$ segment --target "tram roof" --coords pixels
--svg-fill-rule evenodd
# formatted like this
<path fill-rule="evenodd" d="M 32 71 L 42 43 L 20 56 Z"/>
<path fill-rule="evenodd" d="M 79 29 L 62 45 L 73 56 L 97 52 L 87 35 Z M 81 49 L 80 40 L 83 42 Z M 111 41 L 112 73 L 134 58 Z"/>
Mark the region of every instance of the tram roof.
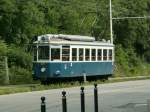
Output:
<path fill-rule="evenodd" d="M 44 35 L 38 36 L 37 41 L 33 42 L 36 44 L 51 44 L 66 45 L 93 45 L 97 46 L 101 45 L 104 46 L 102 45 L 107 46 L 113 46 L 113 44 L 109 41 L 104 40 L 104 39 L 101 41 L 95 41 L 95 39 L 96 38 L 87 36 L 73 35 L 69 35 L 57 34 L 59 35 L 53 34 L 48 34 Z"/>

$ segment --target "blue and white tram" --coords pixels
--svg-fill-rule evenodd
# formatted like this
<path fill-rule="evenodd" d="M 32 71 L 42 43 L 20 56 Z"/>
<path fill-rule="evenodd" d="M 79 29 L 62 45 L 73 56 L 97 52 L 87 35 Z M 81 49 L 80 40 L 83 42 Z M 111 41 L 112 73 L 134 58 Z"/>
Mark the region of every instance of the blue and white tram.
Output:
<path fill-rule="evenodd" d="M 34 51 L 33 72 L 33 77 L 42 81 L 46 81 L 51 79 L 64 78 L 69 78 L 82 77 L 84 73 L 87 77 L 90 76 L 105 76 L 107 77 L 113 74 L 114 52 L 114 45 L 108 41 L 95 41 L 94 37 L 83 36 L 75 35 L 66 35 L 58 34 L 60 35 L 49 34 L 45 34 L 47 35 L 38 36 L 38 40 L 34 42 Z"/>

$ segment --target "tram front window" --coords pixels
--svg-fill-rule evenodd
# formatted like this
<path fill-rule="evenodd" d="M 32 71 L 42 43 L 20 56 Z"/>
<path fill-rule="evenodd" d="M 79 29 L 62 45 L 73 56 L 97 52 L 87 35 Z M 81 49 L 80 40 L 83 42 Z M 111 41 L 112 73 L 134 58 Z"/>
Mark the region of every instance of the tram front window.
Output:
<path fill-rule="evenodd" d="M 51 48 L 51 61 L 59 61 L 60 59 L 60 48 Z"/>
<path fill-rule="evenodd" d="M 41 60 L 48 60 L 49 58 L 49 46 L 38 46 L 38 59 Z"/>

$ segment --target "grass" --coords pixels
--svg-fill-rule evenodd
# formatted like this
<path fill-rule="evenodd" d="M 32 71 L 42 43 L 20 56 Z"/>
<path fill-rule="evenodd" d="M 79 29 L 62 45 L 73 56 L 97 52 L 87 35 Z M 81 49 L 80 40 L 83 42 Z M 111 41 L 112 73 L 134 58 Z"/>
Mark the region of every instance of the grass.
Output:
<path fill-rule="evenodd" d="M 93 85 L 95 83 L 99 84 L 110 83 L 119 82 L 135 80 L 139 80 L 150 79 L 150 76 L 147 76 L 143 77 L 134 77 L 118 78 L 112 78 L 108 80 L 104 81 L 100 80 L 88 82 L 88 81 L 85 83 L 79 83 L 78 81 L 74 82 L 61 83 L 46 85 L 37 84 L 23 85 L 14 85 L 4 86 L 0 86 L 0 95 L 7 94 L 19 93 L 24 92 L 28 92 L 35 91 L 44 90 L 53 89 L 62 88 L 73 87 L 78 86 Z"/>
<path fill-rule="evenodd" d="M 135 67 L 131 67 L 127 69 L 120 68 L 120 66 L 117 68 L 115 68 L 115 77 L 129 77 L 144 76 L 150 76 L 150 64 L 146 63 L 140 63 L 142 64 Z"/>

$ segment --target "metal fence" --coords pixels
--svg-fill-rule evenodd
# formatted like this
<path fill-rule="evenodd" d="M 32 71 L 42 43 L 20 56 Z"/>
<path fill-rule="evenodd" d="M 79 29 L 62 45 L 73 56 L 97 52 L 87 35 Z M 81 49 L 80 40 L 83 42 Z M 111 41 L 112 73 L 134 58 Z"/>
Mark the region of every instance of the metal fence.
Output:
<path fill-rule="evenodd" d="M 84 87 L 81 87 L 80 90 L 80 100 L 81 112 L 85 112 L 85 98 Z M 93 112 L 98 112 L 98 91 L 97 84 L 94 84 L 94 108 Z M 62 112 L 67 112 L 67 100 L 66 91 L 62 91 Z M 41 112 L 46 112 L 46 104 L 45 99 L 46 99 L 43 95 L 41 98 Z"/>

